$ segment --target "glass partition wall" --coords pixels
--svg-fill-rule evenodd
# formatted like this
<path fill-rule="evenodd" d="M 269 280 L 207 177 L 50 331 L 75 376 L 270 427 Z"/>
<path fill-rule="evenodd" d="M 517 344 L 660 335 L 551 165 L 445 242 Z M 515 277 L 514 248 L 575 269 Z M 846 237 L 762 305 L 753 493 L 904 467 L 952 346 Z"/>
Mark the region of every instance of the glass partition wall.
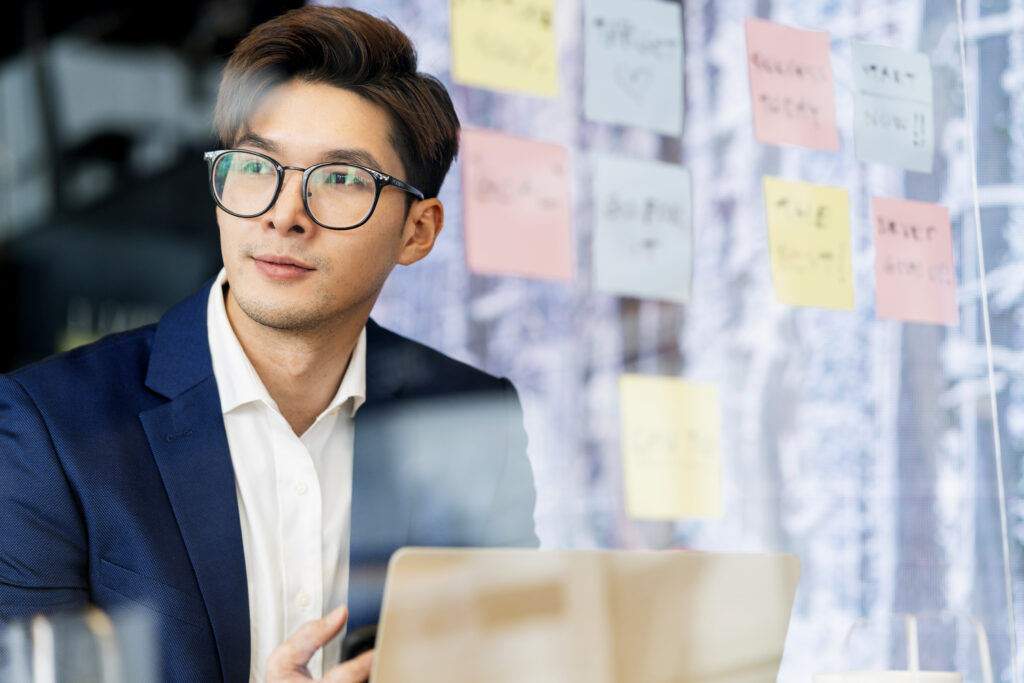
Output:
<path fill-rule="evenodd" d="M 584 47 L 586 2 L 557 2 L 554 16 L 562 91 L 554 99 L 453 84 L 449 70 L 449 18 L 422 3 L 373 3 L 365 8 L 391 16 L 420 45 L 421 68 L 443 75 L 465 124 L 566 147 L 570 161 L 575 275 L 568 283 L 473 273 L 466 266 L 462 190 L 458 165 L 441 194 L 448 208 L 447 231 L 430 260 L 395 273 L 376 308 L 377 320 L 513 380 L 524 403 L 538 493 L 537 527 L 544 548 L 684 548 L 731 551 L 787 551 L 799 555 L 803 566 L 779 681 L 809 681 L 813 673 L 851 668 L 907 668 L 907 613 L 916 615 L 920 668 L 958 670 L 969 680 L 985 680 L 974 619 L 987 635 L 994 680 L 1021 681 L 1012 597 L 1022 597 L 1021 449 L 1024 445 L 1024 396 L 1019 378 L 1024 274 L 1019 265 L 1024 137 L 1024 13 L 1020 2 L 895 1 L 887 2 L 684 2 L 682 8 L 685 110 L 682 136 L 587 120 Z M 626 497 L 622 374 L 679 378 L 715 388 L 719 423 L 720 509 L 707 517 L 635 518 Z M 682 165 L 692 176 L 693 287 L 685 304 L 600 292 L 594 253 L 602 188 L 596 177 L 604 155 Z M 827 32 L 839 142 L 834 150 L 762 142 L 755 135 L 747 18 Z M 848 197 L 849 263 L 854 301 L 848 309 L 782 303 L 772 258 L 783 260 L 785 246 L 770 242 L 765 177 L 843 189 Z M 932 80 L 925 124 L 907 113 L 907 137 L 921 125 L 926 168 L 897 150 L 871 149 L 871 130 L 900 125 L 898 110 L 869 110 L 875 90 L 854 73 L 870 63 L 856 43 L 925 55 Z M 884 227 L 894 215 L 898 232 L 934 213 L 903 214 L 878 199 L 923 202 L 948 211 L 952 265 L 902 259 Z M 955 300 L 941 312 L 925 313 L 914 300 L 897 303 L 900 288 L 918 277 L 932 287 L 955 287 Z"/>

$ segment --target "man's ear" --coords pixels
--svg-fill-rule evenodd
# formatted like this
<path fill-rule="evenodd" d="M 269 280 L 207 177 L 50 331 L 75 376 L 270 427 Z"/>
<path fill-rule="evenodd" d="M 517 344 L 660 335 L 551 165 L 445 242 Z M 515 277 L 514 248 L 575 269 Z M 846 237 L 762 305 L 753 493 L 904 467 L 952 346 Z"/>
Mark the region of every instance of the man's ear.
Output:
<path fill-rule="evenodd" d="M 436 198 L 430 198 L 414 202 L 410 209 L 403 230 L 402 241 L 397 263 L 404 265 L 409 265 L 425 257 L 432 249 L 438 235 L 443 227 L 444 211 L 442 203 Z"/>

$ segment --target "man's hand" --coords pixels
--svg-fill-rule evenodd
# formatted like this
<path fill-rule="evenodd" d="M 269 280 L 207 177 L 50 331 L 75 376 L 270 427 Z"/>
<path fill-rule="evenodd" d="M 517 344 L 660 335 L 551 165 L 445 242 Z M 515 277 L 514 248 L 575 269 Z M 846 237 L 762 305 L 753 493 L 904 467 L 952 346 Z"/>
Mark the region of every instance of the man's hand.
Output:
<path fill-rule="evenodd" d="M 313 680 L 307 666 L 310 659 L 316 651 L 338 634 L 346 622 L 348 614 L 347 608 L 343 606 L 335 609 L 323 618 L 305 623 L 289 638 L 272 652 L 267 660 L 266 673 L 266 683 L 297 683 Z M 321 683 L 362 683 L 368 679 L 374 654 L 372 650 L 336 666 L 325 673 Z"/>

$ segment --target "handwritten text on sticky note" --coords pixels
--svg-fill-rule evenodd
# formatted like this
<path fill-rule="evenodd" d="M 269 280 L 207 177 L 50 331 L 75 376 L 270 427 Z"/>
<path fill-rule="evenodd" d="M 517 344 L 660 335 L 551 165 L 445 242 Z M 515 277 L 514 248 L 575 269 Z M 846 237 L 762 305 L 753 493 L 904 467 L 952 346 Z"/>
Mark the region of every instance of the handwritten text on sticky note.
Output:
<path fill-rule="evenodd" d="M 559 89 L 557 52 L 555 38 L 553 0 L 451 0 L 451 21 L 452 77 L 456 82 L 477 87 L 556 97 Z"/>
<path fill-rule="evenodd" d="M 461 139 L 465 242 L 467 265 L 473 272 L 492 275 L 508 275 L 568 281 L 574 277 L 574 254 L 571 225 L 568 152 L 565 147 L 543 143 L 481 129 L 463 128 Z"/>
<path fill-rule="evenodd" d="M 689 172 L 681 166 L 661 162 L 643 161 L 611 156 L 597 156 L 595 165 L 594 198 L 596 217 L 594 240 L 594 284 L 596 289 L 621 295 L 684 303 L 689 300 L 693 255 Z"/>
<path fill-rule="evenodd" d="M 874 228 L 876 289 L 876 312 L 878 316 L 916 322 L 955 325 L 959 323 L 956 291 L 956 279 L 953 258 L 951 228 L 948 209 L 940 205 L 899 199 L 872 198 L 872 219 Z"/>
<path fill-rule="evenodd" d="M 620 376 L 620 403 L 626 503 L 629 516 L 642 519 L 670 519 L 680 517 L 711 517 L 721 515 L 721 479 L 719 461 L 719 408 L 716 388 L 710 385 L 694 384 L 678 378 L 625 374 Z"/>
<path fill-rule="evenodd" d="M 652 129 L 667 135 L 680 136 L 682 131 L 683 73 L 682 5 L 658 0 L 636 0 L 626 3 L 615 0 L 587 0 L 585 4 L 584 112 L 587 119 L 598 122 L 638 126 Z"/>
<path fill-rule="evenodd" d="M 858 160 L 883 163 L 920 172 L 932 172 L 934 151 L 934 116 L 931 66 L 928 56 L 923 53 L 907 52 L 889 47 L 854 42 L 852 46 L 855 93 L 855 140 Z"/>
<path fill-rule="evenodd" d="M 745 23 L 749 77 L 755 136 L 758 141 L 768 144 L 788 144 L 834 151 L 839 149 L 839 138 L 836 118 L 828 33 L 798 29 L 758 19 L 747 19 Z"/>
<path fill-rule="evenodd" d="M 852 310 L 854 302 L 850 248 L 849 201 L 847 192 L 840 188 L 785 181 L 766 175 L 763 180 L 772 275 L 777 299 L 787 304 Z"/>

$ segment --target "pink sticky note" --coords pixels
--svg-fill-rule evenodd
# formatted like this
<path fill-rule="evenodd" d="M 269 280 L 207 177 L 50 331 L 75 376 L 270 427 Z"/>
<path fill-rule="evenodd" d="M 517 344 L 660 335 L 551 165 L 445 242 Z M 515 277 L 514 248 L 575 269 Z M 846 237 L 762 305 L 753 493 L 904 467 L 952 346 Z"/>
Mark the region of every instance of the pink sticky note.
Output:
<path fill-rule="evenodd" d="M 909 200 L 872 198 L 872 214 L 875 240 L 876 306 L 877 317 L 902 319 L 906 321 L 954 325 L 959 323 L 949 213 L 945 206 Z"/>
<path fill-rule="evenodd" d="M 828 34 L 823 31 L 802 30 L 763 20 L 748 18 L 745 22 L 749 77 L 755 135 L 757 141 L 768 144 L 788 144 L 834 151 L 839 150 L 839 137 L 836 116 Z"/>
<path fill-rule="evenodd" d="M 466 260 L 470 270 L 479 274 L 516 276 L 565 281 L 573 280 L 574 265 L 570 207 L 568 151 L 565 147 L 537 142 L 481 129 L 464 129 L 461 136 L 462 174 Z"/>

